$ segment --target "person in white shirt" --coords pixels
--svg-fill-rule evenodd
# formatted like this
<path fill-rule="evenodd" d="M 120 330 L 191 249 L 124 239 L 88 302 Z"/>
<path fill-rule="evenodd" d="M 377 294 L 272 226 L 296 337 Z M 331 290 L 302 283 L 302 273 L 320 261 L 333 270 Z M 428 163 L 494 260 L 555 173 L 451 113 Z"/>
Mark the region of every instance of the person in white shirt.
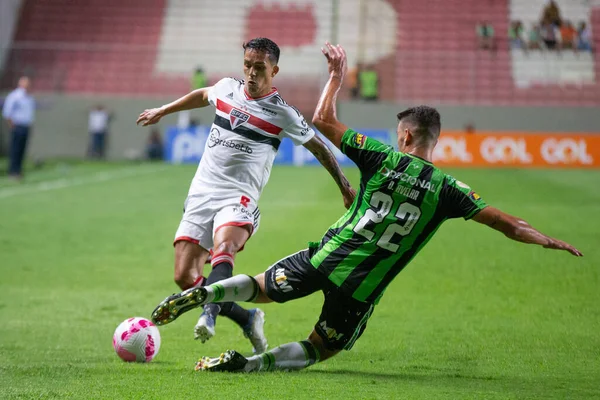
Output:
<path fill-rule="evenodd" d="M 592 45 L 592 41 L 591 32 L 589 26 L 587 26 L 586 22 L 582 21 L 579 25 L 577 32 L 577 46 L 579 50 L 588 51 L 593 51 Z"/>
<path fill-rule="evenodd" d="M 89 112 L 88 127 L 90 137 L 89 156 L 92 158 L 104 158 L 105 154 L 106 139 L 108 132 L 108 126 L 110 119 L 110 114 L 102 105 L 98 105 Z"/>
<path fill-rule="evenodd" d="M 261 214 L 257 204 L 261 193 L 268 180 L 276 153 L 283 138 L 289 138 L 297 145 L 302 145 L 312 152 L 333 177 L 340 189 L 346 209 L 353 203 L 356 193 L 347 180 L 330 150 L 308 125 L 299 111 L 284 101 L 276 88 L 272 87 L 272 80 L 278 72 L 279 48 L 272 40 L 257 37 L 244 44 L 244 80 L 224 78 L 213 86 L 198 89 L 171 103 L 158 108 L 145 110 L 136 121 L 144 126 L 157 123 L 163 116 L 176 112 L 213 105 L 216 109 L 215 117 L 205 149 L 185 202 L 183 218 L 175 236 L 175 282 L 183 289 L 212 283 L 232 276 L 235 254 L 243 248 L 246 242 L 258 229 Z M 203 342 L 214 336 L 215 319 L 219 313 L 228 316 L 241 326 L 257 352 L 268 347 L 263 331 L 263 313 L 258 308 L 248 311 L 233 303 L 207 305 L 195 328 L 195 337 Z M 203 267 L 212 249 L 212 270 L 205 283 L 202 276 Z"/>
<path fill-rule="evenodd" d="M 9 176 L 15 179 L 21 179 L 23 175 L 23 163 L 25 156 L 30 130 L 35 118 L 35 110 L 36 106 L 34 97 L 29 93 L 30 81 L 29 77 L 23 76 L 18 80 L 18 87 L 7 96 L 4 103 L 2 114 L 6 120 L 11 130 L 11 137 L 9 155 L 9 165 L 8 172 Z"/>

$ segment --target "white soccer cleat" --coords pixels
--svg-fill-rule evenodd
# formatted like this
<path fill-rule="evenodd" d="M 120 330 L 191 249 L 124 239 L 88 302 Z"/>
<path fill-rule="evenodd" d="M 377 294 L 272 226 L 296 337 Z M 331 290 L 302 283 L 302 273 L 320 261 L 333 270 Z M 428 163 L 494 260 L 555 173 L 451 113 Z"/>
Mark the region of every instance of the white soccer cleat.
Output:
<path fill-rule="evenodd" d="M 257 308 L 249 310 L 251 315 L 249 324 L 243 329 L 244 336 L 249 339 L 253 347 L 253 351 L 255 354 L 259 354 L 263 353 L 267 350 L 268 346 L 267 340 L 264 334 L 264 324 L 265 320 L 264 317 L 265 315 L 263 311 Z"/>
<path fill-rule="evenodd" d="M 203 312 L 200 317 L 194 329 L 194 336 L 196 340 L 200 340 L 203 344 L 204 343 L 215 335 L 215 322 L 211 315 Z"/>

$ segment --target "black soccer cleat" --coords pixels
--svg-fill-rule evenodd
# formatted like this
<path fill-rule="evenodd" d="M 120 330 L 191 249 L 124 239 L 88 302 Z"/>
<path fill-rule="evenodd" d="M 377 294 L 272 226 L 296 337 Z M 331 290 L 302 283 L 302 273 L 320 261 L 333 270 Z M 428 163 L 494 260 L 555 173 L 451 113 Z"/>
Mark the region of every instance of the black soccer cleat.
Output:
<path fill-rule="evenodd" d="M 159 304 L 152 313 L 151 320 L 157 325 L 165 325 L 173 321 L 184 313 L 200 306 L 204 305 L 208 293 L 204 287 L 195 287 L 177 294 L 174 294 L 168 297 Z"/>
<path fill-rule="evenodd" d="M 228 350 L 216 358 L 203 357 L 196 363 L 195 370 L 198 371 L 221 372 L 245 372 L 244 369 L 248 361 L 243 355 L 234 350 Z"/>

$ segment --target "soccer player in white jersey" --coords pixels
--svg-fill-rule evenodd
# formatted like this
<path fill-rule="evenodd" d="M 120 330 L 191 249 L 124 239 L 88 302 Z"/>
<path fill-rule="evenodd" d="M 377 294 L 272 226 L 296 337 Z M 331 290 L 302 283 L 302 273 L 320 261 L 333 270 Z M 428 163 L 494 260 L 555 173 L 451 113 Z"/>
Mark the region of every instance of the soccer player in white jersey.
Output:
<path fill-rule="evenodd" d="M 145 110 L 136 121 L 144 126 L 157 123 L 163 116 L 176 112 L 212 105 L 217 109 L 203 155 L 185 201 L 184 214 L 175 237 L 175 281 L 182 290 L 216 282 L 232 276 L 235 255 L 258 229 L 260 214 L 257 204 L 261 193 L 268 180 L 275 156 L 282 139 L 288 137 L 297 145 L 304 145 L 331 174 L 341 191 L 346 209 L 351 205 L 356 195 L 327 146 L 318 138 L 297 109 L 287 104 L 272 85 L 272 80 L 278 72 L 279 48 L 274 42 L 266 38 L 255 38 L 244 44 L 244 81 L 226 77 L 210 87 L 198 89 L 171 103 L 158 108 Z M 264 315 L 260 309 L 246 310 L 234 303 L 207 304 L 195 327 L 195 337 L 203 342 L 215 335 L 215 321 L 218 314 L 226 315 L 242 327 L 245 336 L 249 338 L 256 352 L 263 352 L 268 345 L 263 333 Z M 212 249 L 212 271 L 205 281 L 202 271 Z"/>

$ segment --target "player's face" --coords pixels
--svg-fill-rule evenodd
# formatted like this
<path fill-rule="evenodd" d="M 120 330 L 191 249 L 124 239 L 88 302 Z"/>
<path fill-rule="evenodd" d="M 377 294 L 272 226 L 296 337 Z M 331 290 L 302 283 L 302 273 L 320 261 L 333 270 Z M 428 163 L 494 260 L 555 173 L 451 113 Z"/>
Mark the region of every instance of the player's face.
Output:
<path fill-rule="evenodd" d="M 260 97 L 265 95 L 271 91 L 272 85 L 272 79 L 277 73 L 280 68 L 276 65 L 272 65 L 267 52 L 263 51 L 258 51 L 254 49 L 248 49 L 244 55 L 244 64 L 245 86 L 247 92 L 253 97 Z"/>

